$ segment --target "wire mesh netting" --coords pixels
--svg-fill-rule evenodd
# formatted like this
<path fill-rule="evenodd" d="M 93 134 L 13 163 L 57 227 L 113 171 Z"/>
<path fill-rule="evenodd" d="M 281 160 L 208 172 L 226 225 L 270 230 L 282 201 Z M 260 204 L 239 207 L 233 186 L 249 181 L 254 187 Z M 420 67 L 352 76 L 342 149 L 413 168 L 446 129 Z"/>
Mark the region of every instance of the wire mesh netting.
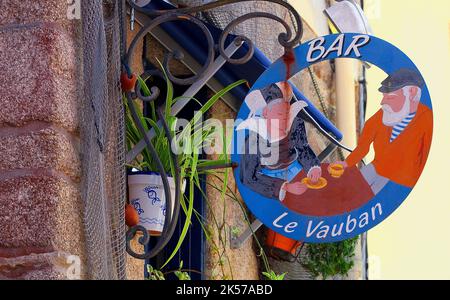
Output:
<path fill-rule="evenodd" d="M 84 220 L 89 273 L 91 279 L 125 279 L 125 224 L 123 215 L 125 202 L 125 179 L 124 116 L 119 82 L 120 72 L 120 29 L 118 11 L 119 0 L 91 0 L 82 2 L 84 98 L 81 127 L 81 149 L 83 160 L 82 194 L 84 203 Z"/>

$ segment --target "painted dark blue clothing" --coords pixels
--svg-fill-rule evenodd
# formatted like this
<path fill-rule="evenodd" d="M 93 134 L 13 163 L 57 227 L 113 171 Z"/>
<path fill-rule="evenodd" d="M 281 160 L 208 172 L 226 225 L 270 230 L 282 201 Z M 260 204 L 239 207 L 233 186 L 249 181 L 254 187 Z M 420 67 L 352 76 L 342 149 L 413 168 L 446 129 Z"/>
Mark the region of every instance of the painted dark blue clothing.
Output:
<path fill-rule="evenodd" d="M 246 138 L 245 143 L 245 151 L 241 154 L 240 173 L 240 179 L 242 183 L 252 190 L 268 198 L 278 199 L 282 185 L 287 181 L 285 180 L 264 175 L 262 171 L 264 169 L 279 170 L 287 168 L 294 160 L 298 161 L 307 174 L 313 166 L 320 166 L 320 161 L 309 145 L 306 134 L 305 123 L 298 115 L 293 122 L 289 135 L 281 141 L 272 144 L 252 131 Z M 276 164 L 267 165 L 267 158 L 271 153 L 270 149 L 276 147 L 279 149 L 279 159 Z"/>

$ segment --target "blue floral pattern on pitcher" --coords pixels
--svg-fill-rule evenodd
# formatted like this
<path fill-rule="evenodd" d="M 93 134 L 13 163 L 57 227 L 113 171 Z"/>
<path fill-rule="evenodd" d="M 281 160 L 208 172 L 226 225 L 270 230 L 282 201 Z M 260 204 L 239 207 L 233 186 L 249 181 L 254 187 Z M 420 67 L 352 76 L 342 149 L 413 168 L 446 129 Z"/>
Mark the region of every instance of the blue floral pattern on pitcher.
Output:
<path fill-rule="evenodd" d="M 161 201 L 156 192 L 156 191 L 149 186 L 144 189 L 145 193 L 146 192 L 149 199 L 150 200 L 151 200 L 152 205 L 154 205 L 158 202 L 162 202 Z"/>
<path fill-rule="evenodd" d="M 132 202 L 131 203 L 134 207 L 138 214 L 139 215 L 143 214 L 144 212 L 144 211 L 141 207 L 141 205 L 139 201 L 139 199 L 134 199 L 130 201 Z"/>

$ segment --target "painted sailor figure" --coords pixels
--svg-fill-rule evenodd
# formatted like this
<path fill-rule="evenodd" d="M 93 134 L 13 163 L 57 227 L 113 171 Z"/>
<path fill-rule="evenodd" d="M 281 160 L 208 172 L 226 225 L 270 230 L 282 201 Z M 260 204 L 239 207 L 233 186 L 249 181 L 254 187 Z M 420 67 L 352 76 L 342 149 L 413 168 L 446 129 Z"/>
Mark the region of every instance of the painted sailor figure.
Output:
<path fill-rule="evenodd" d="M 360 170 L 375 195 L 381 191 L 389 181 L 411 188 L 415 185 L 424 167 L 430 148 L 432 137 L 433 118 L 431 109 L 421 102 L 422 89 L 424 85 L 423 79 L 417 71 L 403 68 L 392 73 L 382 82 L 379 90 L 383 95 L 380 110 L 367 120 L 359 139 L 356 149 L 343 161 L 334 163 L 341 165 L 345 168 L 355 166 L 368 154 L 371 143 L 373 145 L 375 156 L 373 161 Z"/>
<path fill-rule="evenodd" d="M 308 188 L 302 182 L 291 182 L 303 168 L 312 182 L 317 182 L 321 175 L 320 163 L 316 155 L 310 147 L 307 139 L 304 121 L 300 118 L 299 113 L 308 104 L 303 101 L 293 100 L 293 94 L 291 86 L 286 82 L 278 82 L 270 85 L 262 89 L 253 91 L 246 97 L 245 102 L 250 109 L 249 118 L 238 125 L 237 130 L 249 130 L 249 134 L 245 139 L 245 149 L 241 155 L 240 170 L 240 179 L 242 183 L 252 190 L 268 198 L 283 200 L 287 192 L 297 195 L 303 194 Z"/>

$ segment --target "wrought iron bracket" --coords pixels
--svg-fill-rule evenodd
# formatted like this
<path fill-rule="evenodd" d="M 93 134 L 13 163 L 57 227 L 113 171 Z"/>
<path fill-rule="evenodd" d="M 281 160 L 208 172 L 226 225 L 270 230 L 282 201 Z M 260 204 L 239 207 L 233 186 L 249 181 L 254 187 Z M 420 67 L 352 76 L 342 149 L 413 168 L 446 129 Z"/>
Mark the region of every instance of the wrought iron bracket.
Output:
<path fill-rule="evenodd" d="M 196 7 L 192 7 L 168 10 L 153 10 L 140 7 L 131 0 L 126 0 L 133 11 L 152 17 L 150 21 L 143 25 L 132 41 L 129 48 L 124 57 L 124 67 L 130 75 L 134 72 L 130 68 L 135 50 L 143 38 L 161 24 L 172 21 L 182 21 L 189 22 L 199 27 L 203 33 L 208 44 L 207 58 L 205 63 L 196 74 L 188 78 L 179 78 L 173 75 L 169 66 L 170 62 L 174 59 L 179 61 L 183 60 L 183 52 L 175 50 L 166 53 L 164 57 L 163 66 L 169 79 L 174 83 L 182 85 L 192 85 L 188 90 L 190 97 L 194 96 L 199 90 L 226 62 L 234 64 L 244 64 L 252 58 L 254 51 L 254 46 L 251 40 L 244 36 L 238 36 L 231 44 L 226 45 L 227 38 L 235 27 L 248 19 L 259 18 L 273 19 L 283 25 L 285 32 L 278 34 L 278 41 L 287 53 L 300 43 L 303 33 L 303 27 L 301 18 L 297 11 L 288 3 L 282 0 L 256 0 L 262 2 L 268 2 L 285 7 L 295 19 L 294 30 L 281 18 L 270 13 L 264 12 L 255 12 L 244 15 L 236 19 L 226 26 L 221 35 L 216 46 L 211 34 L 203 22 L 196 18 L 192 14 L 209 10 L 231 4 L 253 1 L 255 0 L 220 0 Z M 126 236 L 127 251 L 131 256 L 141 259 L 148 259 L 155 256 L 169 241 L 175 228 L 179 213 L 180 181 L 179 174 L 176 174 L 176 194 L 175 199 L 171 199 L 167 177 L 160 160 L 150 141 L 152 136 L 152 132 L 145 132 L 142 125 L 136 115 L 134 105 L 130 105 L 135 98 L 145 102 L 152 102 L 158 97 L 159 91 L 157 87 L 151 87 L 151 96 L 143 96 L 140 92 L 140 86 L 136 85 L 134 93 L 127 92 L 126 96 L 134 121 L 144 137 L 127 155 L 126 161 L 131 162 L 146 146 L 159 167 L 159 170 L 163 180 L 166 199 L 166 205 L 171 206 L 172 200 L 174 204 L 174 215 L 167 214 L 162 235 L 153 249 L 146 253 L 137 253 L 131 248 L 130 243 L 138 231 L 144 235 L 137 241 L 142 245 L 148 244 L 150 237 L 143 226 L 135 226 L 129 229 Z M 231 58 L 234 54 L 245 41 L 248 46 L 248 51 L 242 58 Z M 188 102 L 176 104 L 172 109 L 172 114 L 176 115 Z M 167 124 L 164 118 L 160 118 L 160 123 L 168 135 Z M 215 49 L 219 50 L 220 56 L 215 58 Z M 173 137 L 167 136 L 171 142 Z"/>

